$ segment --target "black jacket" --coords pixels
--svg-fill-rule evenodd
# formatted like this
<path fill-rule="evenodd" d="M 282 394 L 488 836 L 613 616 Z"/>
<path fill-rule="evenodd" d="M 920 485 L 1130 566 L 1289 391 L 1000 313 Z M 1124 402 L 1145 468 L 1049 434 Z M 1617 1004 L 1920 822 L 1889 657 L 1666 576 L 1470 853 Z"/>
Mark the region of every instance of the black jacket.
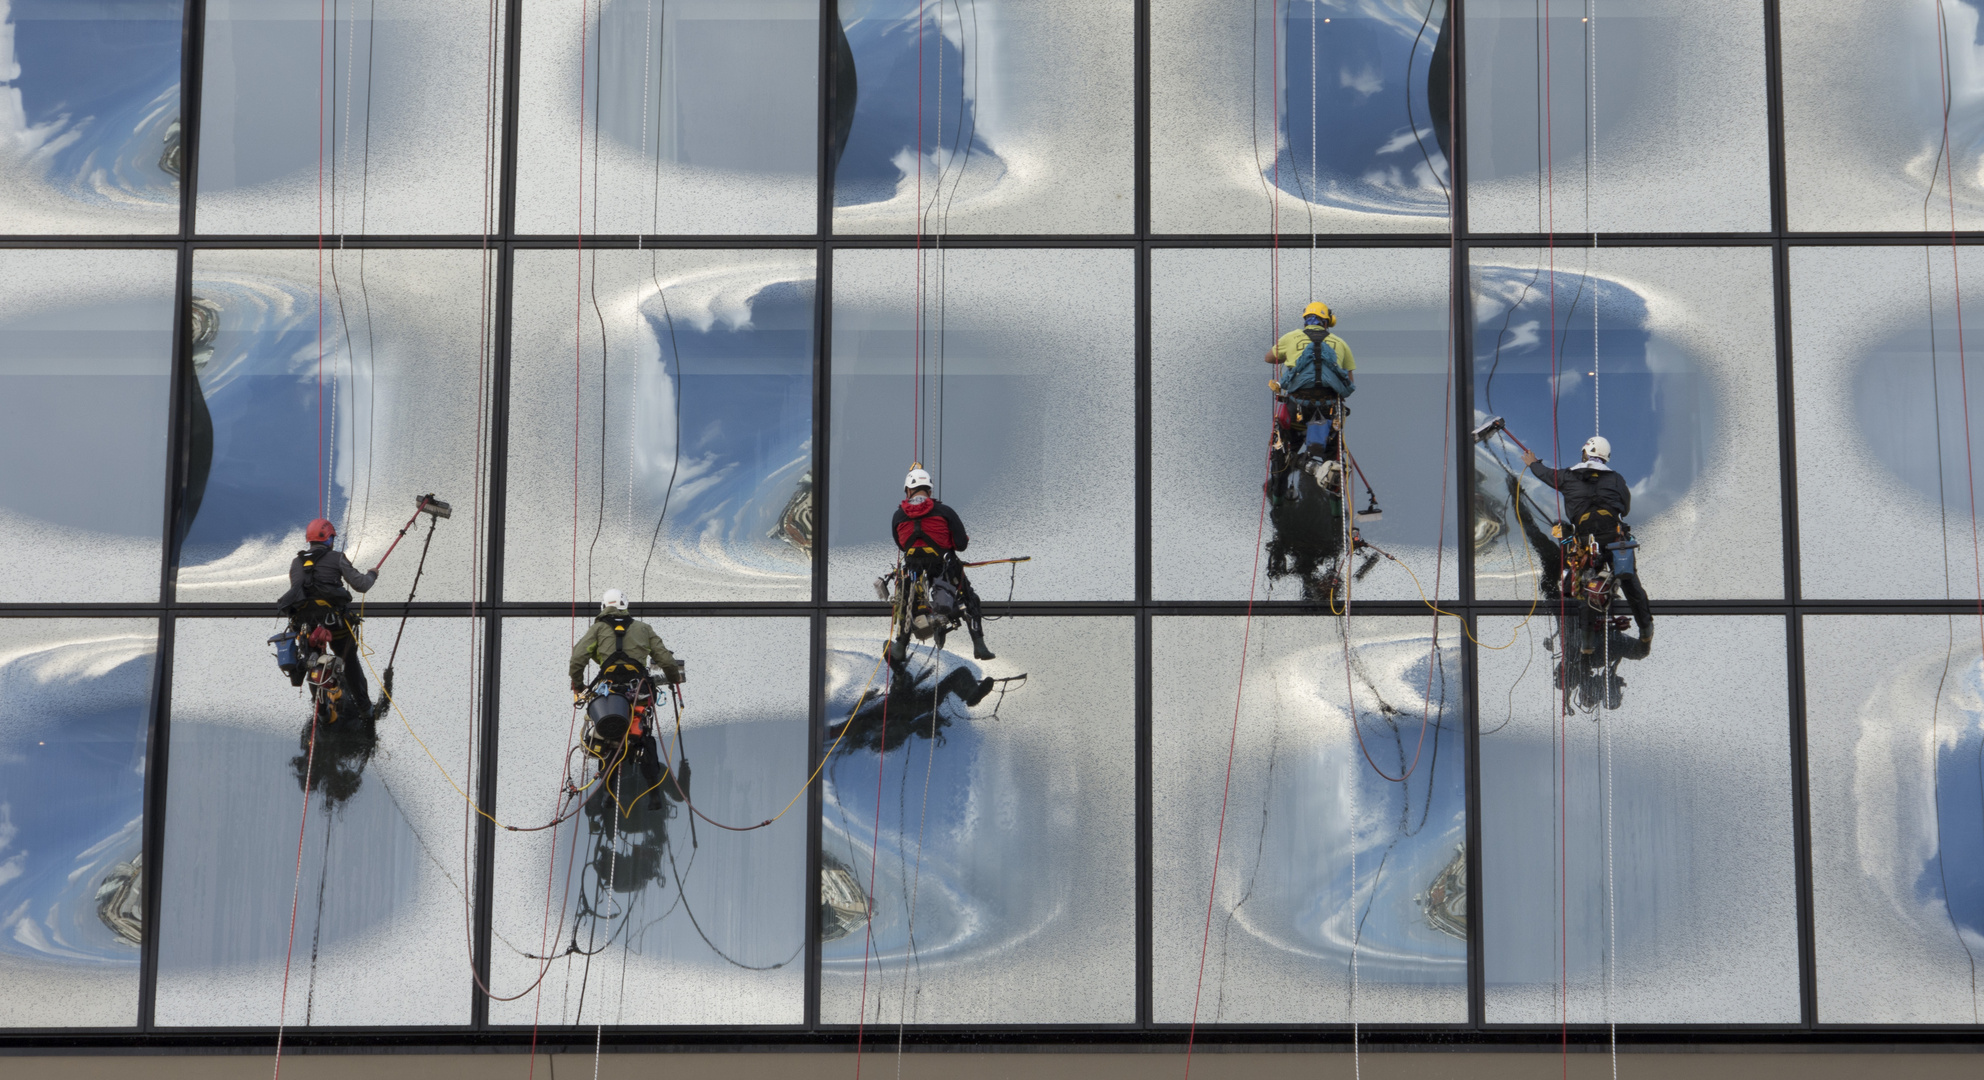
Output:
<path fill-rule="evenodd" d="M 344 553 L 332 550 L 328 543 L 316 542 L 295 557 L 289 569 L 290 591 L 279 604 L 286 607 L 295 598 L 321 597 L 339 604 L 349 603 L 352 597 L 343 587 L 347 584 L 359 593 L 367 592 L 376 583 L 376 573 L 362 572 L 352 565 Z"/>
<path fill-rule="evenodd" d="M 1629 514 L 1631 497 L 1629 487 L 1617 472 L 1609 470 L 1552 469 L 1543 465 L 1540 460 L 1530 464 L 1530 470 L 1546 483 L 1563 493 L 1565 520 L 1575 527 L 1586 514 L 1597 509 L 1610 510 L 1621 522 Z"/>

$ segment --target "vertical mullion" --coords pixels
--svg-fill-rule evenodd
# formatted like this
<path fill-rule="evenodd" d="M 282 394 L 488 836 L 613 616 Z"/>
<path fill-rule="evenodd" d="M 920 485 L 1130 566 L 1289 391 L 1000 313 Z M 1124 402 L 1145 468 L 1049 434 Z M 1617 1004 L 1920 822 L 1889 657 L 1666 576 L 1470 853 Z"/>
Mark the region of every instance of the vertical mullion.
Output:
<path fill-rule="evenodd" d="M 1134 1015 L 1137 1026 L 1148 1028 L 1154 1022 L 1154 927 L 1152 705 L 1150 687 L 1152 673 L 1151 586 L 1152 335 L 1151 324 L 1152 254 L 1150 240 L 1150 0 L 1133 0 L 1133 170 L 1133 228 L 1137 237 L 1135 276 L 1136 371 L 1135 390 L 1135 598 L 1139 606 L 1134 627 L 1135 913 Z"/>
<path fill-rule="evenodd" d="M 185 0 L 185 20 L 182 35 L 182 65 L 180 109 L 181 160 L 180 191 L 180 238 L 187 241 L 195 234 L 200 113 L 202 100 L 203 54 L 206 0 Z"/>
<path fill-rule="evenodd" d="M 139 1030 L 151 1031 L 155 1026 L 162 874 L 161 862 L 164 848 L 171 679 L 175 623 L 170 611 L 161 613 L 155 624 L 157 635 L 143 786 L 143 821 L 141 889 L 143 934 L 140 949 L 138 1006 L 135 1022 Z"/>
<path fill-rule="evenodd" d="M 817 159 L 813 397 L 813 527 L 808 706 L 808 774 L 820 764 L 825 720 L 827 557 L 829 476 L 831 288 L 832 256 L 829 244 L 834 202 L 830 136 L 837 103 L 838 54 L 831 29 L 839 21 L 836 0 L 821 0 L 818 30 Z M 802 1022 L 809 1031 L 819 1029 L 821 1012 L 820 870 L 823 835 L 823 779 L 817 776 L 808 784 L 805 904 L 805 957 Z"/>

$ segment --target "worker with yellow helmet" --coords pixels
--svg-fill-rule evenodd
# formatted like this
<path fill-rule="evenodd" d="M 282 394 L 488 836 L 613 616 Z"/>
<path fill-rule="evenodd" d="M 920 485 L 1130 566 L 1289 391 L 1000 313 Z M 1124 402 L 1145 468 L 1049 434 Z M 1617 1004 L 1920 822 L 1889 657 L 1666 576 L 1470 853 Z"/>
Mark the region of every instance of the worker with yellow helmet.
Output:
<path fill-rule="evenodd" d="M 1314 300 L 1303 309 L 1303 326 L 1282 335 L 1265 356 L 1265 361 L 1281 366 L 1269 385 L 1276 395 L 1275 423 L 1278 437 L 1267 489 L 1278 502 L 1290 469 L 1301 460 L 1324 489 L 1339 490 L 1341 478 L 1336 445 L 1347 410 L 1341 400 L 1355 388 L 1355 362 L 1350 346 L 1332 330 L 1337 320 L 1327 304 Z M 1305 356 L 1314 357 L 1304 365 Z"/>

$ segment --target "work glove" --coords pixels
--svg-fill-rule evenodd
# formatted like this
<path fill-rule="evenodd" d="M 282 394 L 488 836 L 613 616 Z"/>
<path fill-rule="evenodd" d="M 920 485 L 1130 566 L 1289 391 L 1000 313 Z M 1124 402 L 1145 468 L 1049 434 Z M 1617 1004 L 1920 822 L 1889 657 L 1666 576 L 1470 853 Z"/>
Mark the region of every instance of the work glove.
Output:
<path fill-rule="evenodd" d="M 1276 380 L 1270 380 L 1269 387 L 1270 385 L 1271 392 L 1278 395 L 1282 392 L 1282 387 L 1280 382 Z"/>
<path fill-rule="evenodd" d="M 585 691 L 583 687 L 572 687 L 573 700 L 575 705 L 583 702 Z"/>

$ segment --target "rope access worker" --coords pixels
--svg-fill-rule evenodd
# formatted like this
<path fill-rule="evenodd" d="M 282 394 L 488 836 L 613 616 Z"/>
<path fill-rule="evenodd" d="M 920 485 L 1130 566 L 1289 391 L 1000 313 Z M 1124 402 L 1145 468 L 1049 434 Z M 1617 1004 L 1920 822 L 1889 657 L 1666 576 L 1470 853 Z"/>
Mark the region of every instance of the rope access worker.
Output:
<path fill-rule="evenodd" d="M 903 552 L 906 572 L 949 581 L 958 591 L 976 660 L 997 659 L 984 640 L 982 625 L 982 605 L 957 556 L 968 547 L 969 537 L 956 511 L 932 497 L 932 478 L 919 466 L 913 466 L 905 479 L 905 497 L 892 519 L 892 533 L 899 550 Z"/>
<path fill-rule="evenodd" d="M 365 594 L 376 583 L 377 573 L 359 571 L 344 554 L 331 548 L 338 531 L 328 519 L 316 518 L 306 525 L 307 548 L 295 556 L 289 568 L 290 589 L 278 602 L 279 611 L 290 618 L 298 629 L 322 627 L 330 633 L 328 648 L 344 663 L 340 684 L 350 696 L 358 717 L 373 713 L 368 684 L 358 650 L 357 630 L 360 620 L 348 613 L 352 590 Z"/>
<path fill-rule="evenodd" d="M 650 788 L 647 809 L 656 810 L 662 806 L 662 760 L 653 729 L 653 705 L 640 709 L 643 700 L 651 701 L 656 671 L 668 685 L 683 682 L 683 667 L 650 625 L 631 616 L 624 592 L 610 588 L 602 595 L 600 613 L 574 647 L 570 657 L 569 676 L 574 699 L 582 699 L 589 686 L 601 684 L 636 706 L 626 736 L 629 753 L 638 758 L 641 773 Z M 607 740 L 617 745 L 621 736 L 616 730 L 602 733 Z M 589 681 L 586 677 L 587 667 L 597 661 L 598 671 Z"/>
<path fill-rule="evenodd" d="M 1629 540 L 1630 529 L 1624 520 L 1630 510 L 1630 488 L 1621 476 L 1608 465 L 1612 451 L 1608 439 L 1595 435 L 1583 444 L 1581 461 L 1567 469 L 1554 469 L 1544 466 L 1536 456 L 1524 449 L 1523 462 L 1535 475 L 1563 494 L 1565 513 L 1577 537 L 1594 536 L 1635 617 L 1641 644 L 1649 646 L 1654 632 L 1649 599 L 1635 571 L 1619 571 L 1610 544 Z"/>
<path fill-rule="evenodd" d="M 1355 360 L 1350 346 L 1332 330 L 1337 320 L 1327 304 L 1315 300 L 1304 308 L 1302 328 L 1285 333 L 1264 356 L 1267 363 L 1281 365 L 1279 377 L 1269 383 L 1276 396 L 1275 423 L 1277 436 L 1268 490 L 1277 494 L 1299 451 L 1317 463 L 1317 482 L 1330 489 L 1342 467 L 1336 461 L 1342 425 L 1349 412 L 1341 403 L 1355 388 Z"/>

